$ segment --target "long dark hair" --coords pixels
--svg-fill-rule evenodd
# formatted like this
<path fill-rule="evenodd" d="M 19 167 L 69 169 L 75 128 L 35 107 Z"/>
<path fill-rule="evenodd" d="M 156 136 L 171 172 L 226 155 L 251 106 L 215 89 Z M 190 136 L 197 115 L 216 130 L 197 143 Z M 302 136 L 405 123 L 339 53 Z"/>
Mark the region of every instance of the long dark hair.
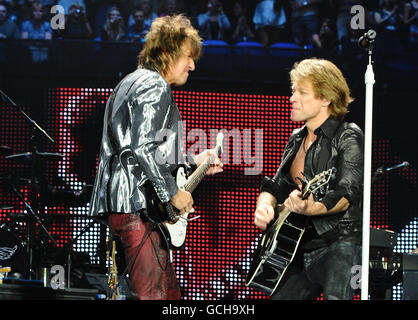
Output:
<path fill-rule="evenodd" d="M 180 56 L 182 52 L 181 47 L 184 42 L 188 41 L 192 50 L 193 59 L 196 60 L 200 57 L 202 49 L 202 41 L 196 29 L 191 24 L 190 20 L 181 14 L 178 15 L 158 17 L 152 23 L 149 31 L 147 34 L 144 45 L 138 57 L 138 67 L 143 65 L 158 70 L 162 75 L 166 72 L 170 63 L 177 60 Z"/>

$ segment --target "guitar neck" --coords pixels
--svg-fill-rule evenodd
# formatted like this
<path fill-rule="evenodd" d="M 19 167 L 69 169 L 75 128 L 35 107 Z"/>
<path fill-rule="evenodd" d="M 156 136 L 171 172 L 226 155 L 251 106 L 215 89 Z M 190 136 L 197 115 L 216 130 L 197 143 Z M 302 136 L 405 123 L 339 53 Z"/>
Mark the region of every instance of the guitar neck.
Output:
<path fill-rule="evenodd" d="M 278 212 L 278 217 L 274 223 L 275 226 L 279 226 L 284 222 L 291 212 L 283 203 L 276 206 L 275 211 Z M 305 187 L 302 193 L 302 199 L 304 200 L 308 198 L 311 192 L 309 189 Z"/>
<path fill-rule="evenodd" d="M 275 221 L 273 226 L 278 227 L 282 225 L 283 223 L 287 218 L 291 212 L 284 204 L 280 204 L 275 207 L 275 211 L 278 213 L 278 217 Z M 308 197 L 310 193 L 309 190 L 305 190 L 304 192 L 304 196 L 302 196 L 302 200 L 303 199 Z"/>
<path fill-rule="evenodd" d="M 212 158 L 212 156 L 208 156 L 191 175 L 188 179 L 184 186 L 184 189 L 189 192 L 193 192 L 198 185 L 205 176 L 207 171 L 210 167 Z M 219 150 L 220 148 L 218 145 L 215 149 L 215 153 L 219 154 Z"/>
<path fill-rule="evenodd" d="M 291 212 L 284 204 L 280 204 L 282 205 L 278 205 L 275 210 L 278 212 L 278 217 L 274 223 L 275 226 L 279 226 L 282 225 Z"/>

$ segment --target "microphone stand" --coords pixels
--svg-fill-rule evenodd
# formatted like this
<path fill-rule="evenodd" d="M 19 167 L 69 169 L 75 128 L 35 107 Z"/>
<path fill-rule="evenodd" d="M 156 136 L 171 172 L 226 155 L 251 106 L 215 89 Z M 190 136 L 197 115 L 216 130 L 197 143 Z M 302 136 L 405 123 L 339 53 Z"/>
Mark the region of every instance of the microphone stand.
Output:
<path fill-rule="evenodd" d="M 370 241 L 370 215 L 371 193 L 371 170 L 372 148 L 372 135 L 373 113 L 373 86 L 375 81 L 372 63 L 372 43 L 368 43 L 367 51 L 369 59 L 365 75 L 365 84 L 366 88 L 365 97 L 365 133 L 364 156 L 364 179 L 363 184 L 364 188 L 363 197 L 363 213 L 362 236 L 362 255 L 361 278 L 361 300 L 369 300 L 369 263 Z"/>
<path fill-rule="evenodd" d="M 9 103 L 19 111 L 32 125 L 46 136 L 49 141 L 54 142 L 54 140 L 47 134 L 45 130 L 44 130 L 31 118 L 23 111 L 21 107 L 17 106 L 2 90 L 0 90 L 0 94 L 2 97 L 4 102 Z"/>

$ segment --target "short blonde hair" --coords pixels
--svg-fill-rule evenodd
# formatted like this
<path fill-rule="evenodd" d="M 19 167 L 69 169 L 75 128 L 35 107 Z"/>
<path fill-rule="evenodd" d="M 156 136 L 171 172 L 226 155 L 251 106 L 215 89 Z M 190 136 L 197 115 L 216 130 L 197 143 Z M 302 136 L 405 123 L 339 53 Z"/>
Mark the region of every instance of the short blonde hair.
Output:
<path fill-rule="evenodd" d="M 311 58 L 295 63 L 290 73 L 290 77 L 292 85 L 296 82 L 306 80 L 310 80 L 312 84 L 315 95 L 318 98 L 330 100 L 330 113 L 339 120 L 343 120 L 344 116 L 348 113 L 348 105 L 354 100 L 350 95 L 350 91 L 347 83 L 340 69 L 333 63 L 325 59 Z"/>
<path fill-rule="evenodd" d="M 202 40 L 199 35 L 197 30 L 193 26 L 188 18 L 180 14 L 176 15 L 159 17 L 152 22 L 149 32 L 147 34 L 144 45 L 138 57 L 138 67 L 143 65 L 155 69 L 163 75 L 168 70 L 169 64 L 177 60 L 182 55 L 181 47 L 186 41 L 190 44 L 193 59 L 196 60 L 201 56 L 202 48 Z"/>

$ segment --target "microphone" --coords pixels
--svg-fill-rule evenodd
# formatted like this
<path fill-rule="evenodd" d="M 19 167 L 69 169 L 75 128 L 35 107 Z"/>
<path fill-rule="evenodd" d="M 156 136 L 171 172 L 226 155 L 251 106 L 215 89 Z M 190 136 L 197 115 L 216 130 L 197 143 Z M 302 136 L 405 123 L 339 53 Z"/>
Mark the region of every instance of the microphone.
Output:
<path fill-rule="evenodd" d="M 360 37 L 358 41 L 358 45 L 362 48 L 367 48 L 375 41 L 376 35 L 376 31 L 370 29 Z"/>
<path fill-rule="evenodd" d="M 384 172 L 388 172 L 394 170 L 404 167 L 408 167 L 409 166 L 409 162 L 405 161 L 397 165 L 383 169 Z"/>

